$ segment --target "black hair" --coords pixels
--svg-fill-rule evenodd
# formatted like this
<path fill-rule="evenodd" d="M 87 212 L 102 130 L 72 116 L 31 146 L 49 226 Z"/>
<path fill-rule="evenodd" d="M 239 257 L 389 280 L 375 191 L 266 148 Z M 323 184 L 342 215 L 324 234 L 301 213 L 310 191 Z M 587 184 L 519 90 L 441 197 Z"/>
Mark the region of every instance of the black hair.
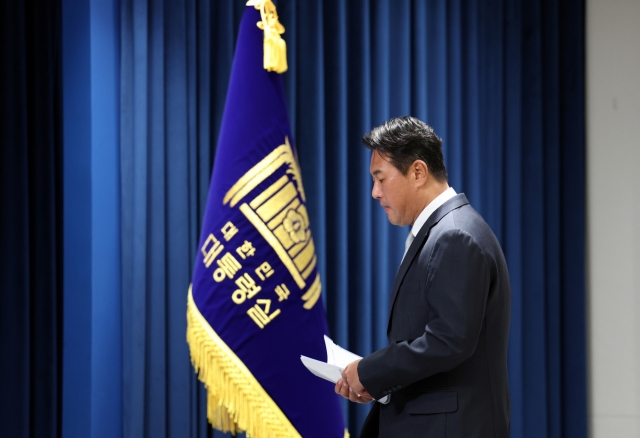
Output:
<path fill-rule="evenodd" d="M 411 116 L 404 117 L 394 118 L 373 129 L 362 138 L 363 144 L 372 151 L 377 151 L 383 156 L 389 158 L 391 164 L 399 170 L 405 176 L 411 164 L 417 160 L 425 161 L 429 171 L 438 182 L 446 182 L 448 178 L 442 151 L 442 141 L 429 125 Z"/>

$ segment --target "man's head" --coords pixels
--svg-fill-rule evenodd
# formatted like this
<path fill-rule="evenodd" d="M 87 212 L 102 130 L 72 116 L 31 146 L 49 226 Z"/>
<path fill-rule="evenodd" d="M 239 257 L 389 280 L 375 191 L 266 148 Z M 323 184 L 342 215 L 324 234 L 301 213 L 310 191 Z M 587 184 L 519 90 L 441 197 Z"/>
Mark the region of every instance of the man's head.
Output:
<path fill-rule="evenodd" d="M 447 175 L 442 152 L 442 141 L 436 135 L 430 126 L 413 117 L 393 118 L 377 127 L 363 137 L 362 142 L 372 151 L 370 171 L 374 182 L 372 196 L 380 201 L 392 224 L 403 226 L 412 224 L 426 205 L 447 188 Z"/>
<path fill-rule="evenodd" d="M 411 116 L 394 118 L 375 128 L 364 136 L 362 141 L 366 147 L 373 151 L 378 151 L 383 157 L 388 157 L 390 162 L 405 176 L 410 166 L 417 160 L 422 160 L 427 166 L 431 175 L 439 182 L 447 183 L 447 175 L 442 150 L 442 141 L 429 125 Z"/>

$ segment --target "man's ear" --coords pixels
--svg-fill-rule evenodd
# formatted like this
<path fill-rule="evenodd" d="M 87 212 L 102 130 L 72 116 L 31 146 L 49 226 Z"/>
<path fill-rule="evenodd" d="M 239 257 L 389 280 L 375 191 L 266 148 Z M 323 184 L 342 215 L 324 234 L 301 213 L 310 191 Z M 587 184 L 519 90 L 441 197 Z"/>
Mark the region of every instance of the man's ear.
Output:
<path fill-rule="evenodd" d="M 417 187 L 425 185 L 429 176 L 429 172 L 428 167 L 424 161 L 420 160 L 415 160 L 412 164 L 410 168 Z"/>

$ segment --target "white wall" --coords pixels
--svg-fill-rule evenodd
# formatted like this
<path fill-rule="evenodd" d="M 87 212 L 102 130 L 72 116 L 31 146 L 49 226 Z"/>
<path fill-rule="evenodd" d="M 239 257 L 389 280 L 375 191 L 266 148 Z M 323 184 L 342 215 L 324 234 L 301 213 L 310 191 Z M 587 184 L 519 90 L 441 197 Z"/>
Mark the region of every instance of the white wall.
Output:
<path fill-rule="evenodd" d="M 587 122 L 587 262 L 589 425 L 591 438 L 610 437 L 640 437 L 640 0 L 587 0 L 586 118 Z"/>

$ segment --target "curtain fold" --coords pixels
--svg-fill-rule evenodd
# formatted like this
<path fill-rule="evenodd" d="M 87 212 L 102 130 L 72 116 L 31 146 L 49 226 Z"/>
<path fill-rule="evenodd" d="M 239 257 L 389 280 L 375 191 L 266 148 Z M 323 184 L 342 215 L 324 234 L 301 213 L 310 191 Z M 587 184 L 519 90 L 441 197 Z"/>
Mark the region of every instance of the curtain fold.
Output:
<path fill-rule="evenodd" d="M 370 195 L 369 152 L 359 143 L 363 134 L 391 117 L 411 114 L 429 123 L 442 138 L 451 186 L 464 193 L 492 227 L 507 255 L 513 290 L 509 367 L 512 402 L 512 437 L 586 436 L 586 396 L 584 292 L 584 6 L 583 0 L 514 2 L 505 0 L 403 1 L 328 0 L 321 2 L 279 1 L 277 5 L 287 44 L 289 69 L 284 75 L 292 127 L 304 179 L 331 334 L 336 342 L 362 355 L 385 346 L 389 293 L 402 253 L 407 230 L 391 226 Z M 207 189 L 243 2 L 122 0 L 121 151 L 122 160 L 124 428 L 126 436 L 207 436 L 204 393 L 190 366 L 184 335 L 186 296 Z M 344 404 L 351 434 L 356 436 L 369 407 Z"/>
<path fill-rule="evenodd" d="M 61 434 L 62 296 L 62 182 L 61 93 L 61 10 L 59 1 L 28 1 L 24 2 L 3 2 L 0 8 L 0 57 L 2 64 L 0 71 L 0 217 L 0 354 L 0 420 L 3 435 L 14 437 L 57 437 Z"/>

